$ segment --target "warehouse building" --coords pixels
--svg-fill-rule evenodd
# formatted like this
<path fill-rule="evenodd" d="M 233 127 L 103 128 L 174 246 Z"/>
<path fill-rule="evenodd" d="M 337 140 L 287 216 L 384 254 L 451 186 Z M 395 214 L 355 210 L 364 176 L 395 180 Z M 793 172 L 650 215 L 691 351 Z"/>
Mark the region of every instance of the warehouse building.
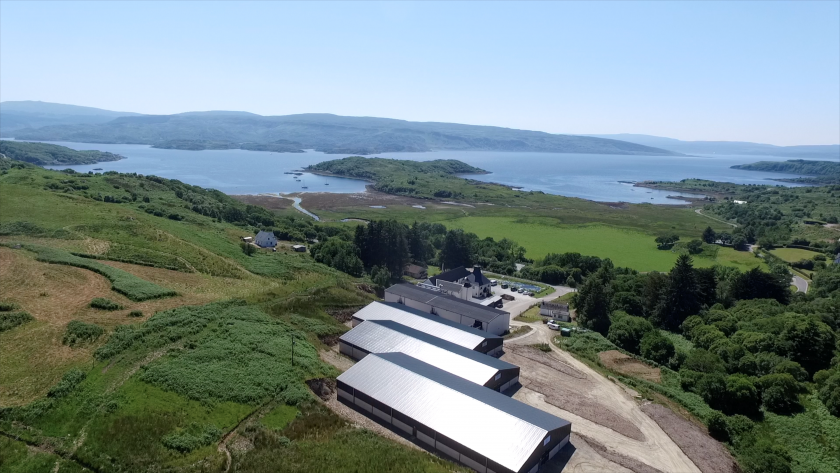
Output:
<path fill-rule="evenodd" d="M 482 387 L 402 353 L 383 353 L 369 355 L 337 378 L 338 400 L 351 406 L 440 456 L 456 461 L 481 473 L 536 473 L 543 463 L 555 456 L 569 441 L 571 426 L 569 422 L 501 394 Z"/>
<path fill-rule="evenodd" d="M 428 289 L 405 283 L 400 283 L 387 288 L 385 292 L 385 301 L 399 303 L 424 312 L 439 316 L 450 321 L 478 329 L 497 335 L 501 335 L 508 331 L 510 323 L 510 313 L 498 309 L 463 300 L 434 290 Z"/>
<path fill-rule="evenodd" d="M 503 337 L 492 335 L 487 332 L 460 324 L 395 302 L 372 302 L 367 306 L 355 313 L 350 322 L 354 327 L 366 320 L 391 320 L 400 324 L 456 344 L 475 351 L 493 356 L 501 356 L 503 348 Z"/>
<path fill-rule="evenodd" d="M 339 352 L 359 361 L 372 353 L 383 353 L 400 352 L 440 368 L 474 383 L 502 392 L 518 384 L 520 370 L 518 366 L 469 349 L 389 320 L 370 320 L 361 323 L 339 338 Z"/>

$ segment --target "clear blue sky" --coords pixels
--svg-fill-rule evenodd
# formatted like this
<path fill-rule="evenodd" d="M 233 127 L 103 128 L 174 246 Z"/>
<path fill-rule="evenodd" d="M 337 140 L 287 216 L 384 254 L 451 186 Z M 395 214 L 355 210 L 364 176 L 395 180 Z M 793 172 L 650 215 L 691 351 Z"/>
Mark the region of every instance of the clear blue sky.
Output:
<path fill-rule="evenodd" d="M 786 145 L 840 143 L 840 1 L 798 2 L 611 2 L 459 3 L 401 2 L 341 3 L 105 2 L 1 2 L 0 7 L 0 100 L 38 100 L 156 114 L 201 110 L 243 110 L 266 115 L 314 112 L 493 125 L 560 133 L 644 133 L 690 140 L 745 140 Z"/>

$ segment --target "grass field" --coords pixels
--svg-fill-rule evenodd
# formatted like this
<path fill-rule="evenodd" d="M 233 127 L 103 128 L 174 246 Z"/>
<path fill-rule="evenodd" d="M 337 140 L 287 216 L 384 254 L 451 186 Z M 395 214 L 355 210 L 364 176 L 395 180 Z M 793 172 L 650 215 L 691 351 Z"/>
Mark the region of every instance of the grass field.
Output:
<path fill-rule="evenodd" d="M 785 261 L 786 262 L 791 263 L 803 260 L 809 260 L 820 253 L 803 249 L 793 248 L 777 248 L 779 249 L 770 250 L 770 253 Z"/>

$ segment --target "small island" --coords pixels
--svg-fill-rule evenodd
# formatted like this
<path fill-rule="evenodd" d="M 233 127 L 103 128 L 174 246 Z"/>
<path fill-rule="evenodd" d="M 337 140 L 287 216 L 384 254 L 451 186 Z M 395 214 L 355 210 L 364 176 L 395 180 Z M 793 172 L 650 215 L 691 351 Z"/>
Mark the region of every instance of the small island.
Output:
<path fill-rule="evenodd" d="M 75 165 L 94 164 L 100 162 L 115 161 L 126 158 L 118 154 L 93 150 L 78 151 L 67 147 L 52 144 L 1 140 L 0 145 L 0 153 L 13 160 L 26 162 L 40 166 L 59 165 Z"/>

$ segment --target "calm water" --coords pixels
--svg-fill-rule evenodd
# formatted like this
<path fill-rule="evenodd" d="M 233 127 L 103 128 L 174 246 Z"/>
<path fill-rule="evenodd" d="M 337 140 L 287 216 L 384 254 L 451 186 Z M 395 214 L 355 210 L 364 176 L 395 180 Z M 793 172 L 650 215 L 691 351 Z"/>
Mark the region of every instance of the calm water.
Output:
<path fill-rule="evenodd" d="M 728 169 L 733 165 L 765 160 L 781 161 L 788 158 L 719 155 L 698 157 L 634 156 L 544 153 L 492 152 L 473 151 L 469 152 L 443 151 L 427 153 L 383 153 L 380 157 L 415 160 L 456 159 L 491 172 L 487 175 L 469 176 L 479 180 L 493 182 L 556 194 L 599 201 L 669 204 L 683 203 L 666 197 L 675 193 L 639 188 L 618 181 L 663 180 L 676 181 L 686 178 L 697 178 L 745 184 L 767 184 L 771 178 L 796 177 L 791 175 Z M 341 158 L 345 155 L 328 155 L 313 151 L 302 153 L 274 153 L 237 150 L 188 151 L 155 149 L 145 145 L 125 145 L 55 142 L 60 145 L 80 150 L 92 149 L 117 153 L 129 158 L 120 161 L 70 167 L 82 173 L 101 167 L 105 171 L 133 172 L 177 179 L 195 185 L 218 189 L 229 194 L 285 193 L 298 192 L 333 192 L 344 193 L 363 192 L 366 181 L 304 174 L 297 183 L 295 175 L 283 174 L 322 161 Z"/>

